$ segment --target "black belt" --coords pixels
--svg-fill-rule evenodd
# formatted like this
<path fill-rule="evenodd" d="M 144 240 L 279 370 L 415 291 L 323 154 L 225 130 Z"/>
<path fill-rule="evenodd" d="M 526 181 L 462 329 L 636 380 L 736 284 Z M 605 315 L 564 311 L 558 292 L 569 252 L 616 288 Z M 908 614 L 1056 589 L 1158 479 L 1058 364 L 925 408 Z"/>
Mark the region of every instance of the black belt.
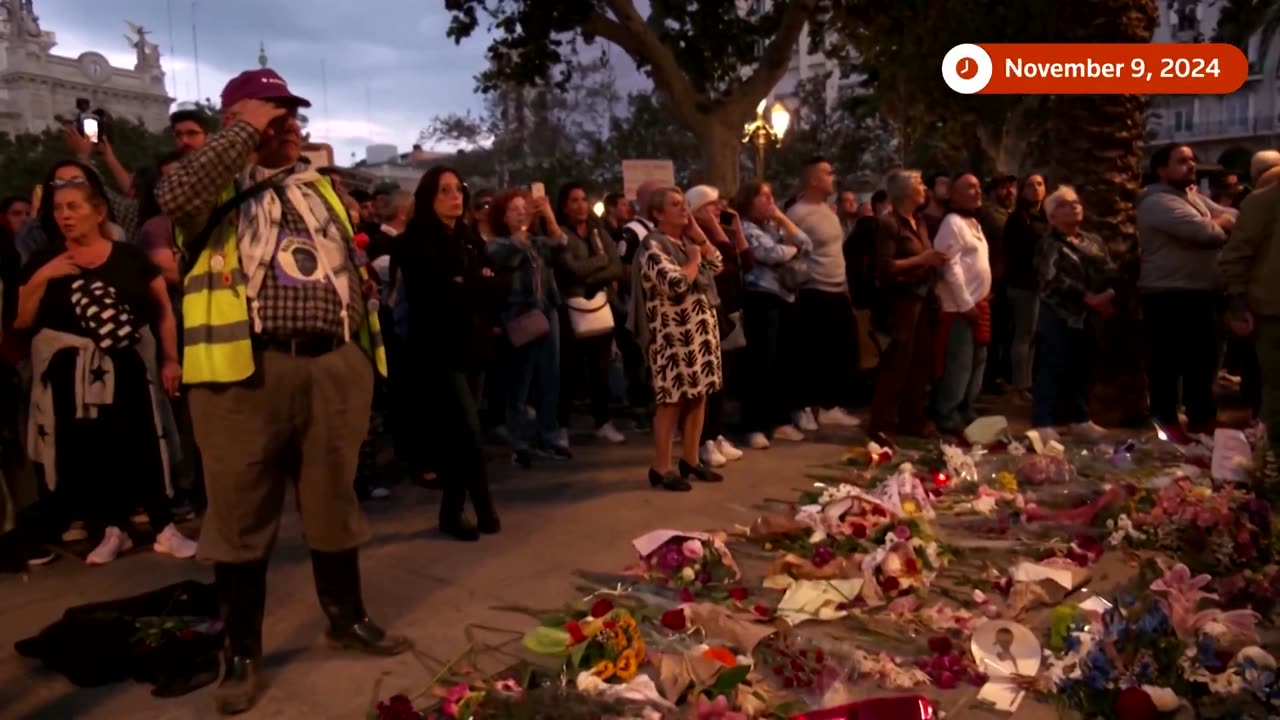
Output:
<path fill-rule="evenodd" d="M 324 335 L 300 335 L 288 337 L 266 336 L 254 336 L 252 343 L 255 349 L 261 351 L 269 350 L 294 356 L 307 357 L 319 357 L 339 348 L 346 343 L 342 338 Z"/>

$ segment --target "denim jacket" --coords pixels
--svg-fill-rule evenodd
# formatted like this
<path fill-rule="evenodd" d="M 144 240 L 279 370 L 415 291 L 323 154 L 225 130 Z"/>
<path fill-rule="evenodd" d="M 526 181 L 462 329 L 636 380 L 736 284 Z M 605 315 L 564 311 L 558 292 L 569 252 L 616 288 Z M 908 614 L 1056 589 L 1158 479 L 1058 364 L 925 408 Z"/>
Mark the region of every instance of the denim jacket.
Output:
<path fill-rule="evenodd" d="M 803 257 L 812 251 L 812 242 L 808 236 L 801 231 L 792 244 L 800 251 L 793 256 L 787 249 L 791 246 L 783 241 L 781 234 L 773 225 L 763 227 L 753 222 L 744 220 L 742 224 L 745 236 L 755 264 L 744 276 L 745 286 L 748 291 L 768 292 L 788 302 L 794 302 L 796 293 L 785 288 L 778 277 L 777 268 L 795 257 Z"/>
<path fill-rule="evenodd" d="M 565 248 L 567 238 L 563 233 L 557 239 L 531 235 L 527 245 L 508 237 L 496 238 L 488 243 L 487 251 L 497 270 L 510 273 L 511 289 L 504 316 L 510 318 L 536 308 L 551 312 L 561 304 L 561 296 L 554 276 L 554 267 L 559 255 Z"/>

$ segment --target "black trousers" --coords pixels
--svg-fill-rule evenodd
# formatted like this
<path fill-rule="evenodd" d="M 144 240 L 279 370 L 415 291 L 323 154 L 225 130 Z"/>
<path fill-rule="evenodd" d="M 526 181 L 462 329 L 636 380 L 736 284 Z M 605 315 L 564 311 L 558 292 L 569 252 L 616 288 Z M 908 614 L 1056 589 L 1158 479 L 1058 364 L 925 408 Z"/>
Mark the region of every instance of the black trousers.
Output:
<path fill-rule="evenodd" d="M 613 344 L 613 333 L 587 338 L 579 338 L 574 335 L 567 308 L 560 308 L 560 339 L 561 343 L 560 362 L 561 379 L 560 384 L 559 423 L 562 428 L 569 428 L 573 406 L 583 390 L 589 398 L 594 427 L 598 429 L 610 421 L 611 391 L 609 381 L 609 373 Z"/>
<path fill-rule="evenodd" d="M 860 349 L 858 339 L 858 324 L 848 292 L 832 292 L 805 288 L 798 293 L 797 304 L 800 334 L 797 344 L 801 354 L 797 364 L 791 368 L 801 379 L 801 404 L 805 407 L 827 409 L 852 406 L 856 402 L 857 390 L 856 382 L 860 371 Z"/>
<path fill-rule="evenodd" d="M 746 341 L 747 382 L 743 392 L 745 430 L 750 433 L 758 432 L 768 435 L 776 428 L 791 422 L 790 414 L 801 406 L 798 381 L 804 373 L 794 361 L 799 357 L 795 352 L 795 344 L 798 337 L 796 306 L 771 293 L 750 291 L 744 294 L 743 322 Z"/>
<path fill-rule="evenodd" d="M 414 371 L 407 355 L 408 349 L 395 329 L 394 320 L 385 312 L 382 318 L 382 332 L 388 367 L 388 376 L 383 385 L 380 399 L 375 388 L 375 402 L 381 400 L 384 420 L 389 426 L 392 444 L 396 460 L 418 476 L 427 469 L 425 458 L 413 436 L 415 406 L 410 381 Z"/>
<path fill-rule="evenodd" d="M 1008 384 L 1012 379 L 1012 364 L 1011 357 L 1013 334 L 1012 309 L 1008 294 L 1002 281 L 993 286 L 990 298 L 992 333 L 985 370 L 984 388 L 994 389 L 998 380 Z"/>
<path fill-rule="evenodd" d="M 1179 399 L 1185 408 L 1189 425 L 1194 428 L 1209 428 L 1216 421 L 1217 413 L 1214 391 L 1221 346 L 1221 321 L 1219 313 L 1220 294 L 1212 291 L 1172 290 L 1157 292 L 1147 292 L 1142 295 L 1142 309 L 1148 349 L 1147 375 L 1152 417 L 1159 423 L 1178 426 Z"/>
<path fill-rule="evenodd" d="M 166 491 L 157 430 L 144 363 L 132 348 L 111 353 L 114 389 L 112 404 L 100 406 L 97 418 L 77 418 L 75 387 L 77 351 L 70 349 L 55 353 L 46 372 L 52 388 L 56 441 L 55 459 L 57 476 L 56 501 L 68 518 L 83 520 L 91 538 L 98 538 L 108 525 L 129 532 L 133 526 L 130 518 L 135 508 L 142 507 L 149 517 L 152 528 L 158 532 L 172 521 L 172 511 Z"/>
<path fill-rule="evenodd" d="M 472 388 L 465 373 L 459 370 L 424 367 L 419 370 L 422 389 L 421 396 L 426 403 L 422 409 L 429 417 L 421 437 L 429 440 L 431 456 L 436 462 L 437 471 L 444 486 L 440 515 L 442 522 L 456 520 L 462 513 L 469 497 L 478 516 L 494 514 L 482 444 L 482 430 Z"/>

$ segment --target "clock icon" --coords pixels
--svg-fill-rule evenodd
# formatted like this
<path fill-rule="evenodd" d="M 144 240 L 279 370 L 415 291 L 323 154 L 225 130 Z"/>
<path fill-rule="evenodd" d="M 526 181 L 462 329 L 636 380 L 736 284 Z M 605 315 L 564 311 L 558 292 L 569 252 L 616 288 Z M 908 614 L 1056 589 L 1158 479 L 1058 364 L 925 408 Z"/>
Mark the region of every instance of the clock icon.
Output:
<path fill-rule="evenodd" d="M 968 95 L 980 92 L 989 84 L 993 76 L 994 66 L 990 54 L 980 46 L 975 44 L 961 44 L 950 49 L 942 60 L 941 71 L 945 84 L 956 93 Z"/>
<path fill-rule="evenodd" d="M 973 58 L 967 57 L 963 57 L 956 65 L 956 73 L 958 77 L 967 80 L 971 79 L 977 75 L 978 71 L 978 64 Z"/>

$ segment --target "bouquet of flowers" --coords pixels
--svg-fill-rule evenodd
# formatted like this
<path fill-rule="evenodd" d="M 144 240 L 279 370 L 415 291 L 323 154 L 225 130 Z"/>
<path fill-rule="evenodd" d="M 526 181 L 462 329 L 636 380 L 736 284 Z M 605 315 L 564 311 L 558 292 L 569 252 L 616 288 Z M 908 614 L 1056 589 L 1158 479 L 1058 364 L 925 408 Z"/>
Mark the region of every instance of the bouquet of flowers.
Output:
<path fill-rule="evenodd" d="M 657 584 L 687 589 L 693 589 L 711 586 L 723 586 L 739 579 L 741 573 L 724 543 L 724 536 L 704 533 L 660 530 L 648 533 L 632 542 L 641 558 L 641 565 L 630 572 Z"/>
<path fill-rule="evenodd" d="M 804 523 L 812 532 L 807 541 L 813 545 L 818 545 L 830 539 L 861 541 L 871 536 L 892 519 L 891 511 L 878 499 L 852 485 L 842 484 L 825 489 L 812 503 L 800 507 L 795 518 L 798 523 Z"/>
<path fill-rule="evenodd" d="M 884 603 L 886 598 L 892 598 L 912 592 L 917 588 L 928 588 L 937 573 L 945 564 L 945 556 L 937 542 L 923 533 L 918 524 L 902 523 L 885 531 L 876 550 L 863 558 L 862 569 L 865 582 L 862 591 L 862 596 L 869 606 L 877 606 Z"/>
<path fill-rule="evenodd" d="M 595 601 L 584 615 L 560 624 L 560 618 L 548 620 L 546 624 L 527 632 L 522 642 L 526 648 L 538 654 L 565 658 L 566 668 L 575 675 L 581 671 L 587 671 L 600 680 L 612 683 L 625 683 L 635 678 L 647 655 L 647 648 L 637 623 L 630 611 L 615 606 L 612 600 L 602 598 Z"/>
<path fill-rule="evenodd" d="M 1153 493 L 1139 493 L 1131 499 L 1127 511 L 1107 523 L 1111 543 L 1167 551 L 1183 559 L 1192 570 L 1199 572 L 1211 570 L 1217 572 L 1257 567 L 1271 558 L 1273 542 L 1269 508 L 1266 503 L 1232 487 L 1212 488 L 1181 479 Z"/>

